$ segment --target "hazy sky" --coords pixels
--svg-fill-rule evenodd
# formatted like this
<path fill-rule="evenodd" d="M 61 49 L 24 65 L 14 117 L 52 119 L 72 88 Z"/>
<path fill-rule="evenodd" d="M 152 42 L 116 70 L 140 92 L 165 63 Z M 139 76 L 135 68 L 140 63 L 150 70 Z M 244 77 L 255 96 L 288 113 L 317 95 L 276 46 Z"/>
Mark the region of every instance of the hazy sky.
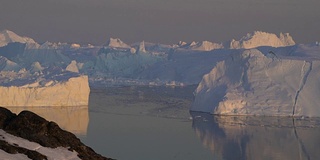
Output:
<path fill-rule="evenodd" d="M 320 0 L 0 0 L 0 30 L 6 29 L 11 30 L 20 35 L 31 37 L 38 42 L 50 41 L 55 42 L 69 42 L 102 44 L 110 37 L 119 38 L 128 43 L 138 42 L 143 40 L 151 42 L 169 44 L 176 43 L 180 40 L 189 42 L 193 40 L 198 41 L 207 40 L 215 42 L 220 42 L 229 40 L 233 38 L 238 39 L 248 33 L 256 30 L 270 32 L 278 34 L 281 32 L 289 32 L 298 43 L 307 43 L 320 41 Z"/>

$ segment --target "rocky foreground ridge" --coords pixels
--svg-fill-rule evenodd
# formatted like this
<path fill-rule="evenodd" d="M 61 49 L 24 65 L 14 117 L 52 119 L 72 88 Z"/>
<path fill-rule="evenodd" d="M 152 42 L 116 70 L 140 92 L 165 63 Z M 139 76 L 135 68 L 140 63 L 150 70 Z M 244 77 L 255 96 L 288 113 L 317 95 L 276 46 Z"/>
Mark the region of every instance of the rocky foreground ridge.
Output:
<path fill-rule="evenodd" d="M 17 115 L 13 113 L 9 110 L 5 108 L 0 107 L 0 129 L 1 129 L 10 134 L 39 144 L 44 147 L 48 147 L 53 148 L 61 147 L 68 148 L 69 151 L 73 151 L 77 152 L 80 159 L 93 160 L 110 160 L 110 158 L 106 158 L 94 152 L 96 151 L 85 145 L 73 134 L 69 132 L 63 130 L 54 122 L 50 122 L 32 112 L 28 111 L 23 111 Z M 29 150 L 18 145 L 14 144 L 10 144 L 1 138 L 0 139 L 0 149 L 8 153 L 13 154 L 23 154 L 28 156 L 28 158 L 36 160 L 41 159 L 47 159 L 47 157 L 40 153 L 35 150 Z"/>

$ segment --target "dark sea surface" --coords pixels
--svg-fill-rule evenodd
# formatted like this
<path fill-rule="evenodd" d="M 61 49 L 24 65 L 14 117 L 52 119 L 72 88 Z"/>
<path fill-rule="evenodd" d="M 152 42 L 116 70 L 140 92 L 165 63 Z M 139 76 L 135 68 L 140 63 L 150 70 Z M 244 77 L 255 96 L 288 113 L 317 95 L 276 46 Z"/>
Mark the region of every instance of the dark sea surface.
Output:
<path fill-rule="evenodd" d="M 244 116 L 214 116 L 209 114 L 196 112 L 189 112 L 189 108 L 192 104 L 193 98 L 193 92 L 196 86 L 180 87 L 123 86 L 121 87 L 110 87 L 103 89 L 91 89 L 89 106 L 71 107 L 34 107 L 30 108 L 8 107 L 12 111 L 17 113 L 25 109 L 31 110 L 49 120 L 55 121 L 63 128 L 74 133 L 87 145 L 93 148 L 97 153 L 120 160 L 215 160 L 262 160 L 282 160 L 286 159 L 295 160 L 320 160 L 320 118 L 295 117 L 266 117 Z"/>
<path fill-rule="evenodd" d="M 177 159 L 190 160 L 199 159 L 203 160 L 224 159 L 228 160 L 239 159 L 277 159 L 281 160 L 286 159 L 320 159 L 320 119 L 316 118 L 311 119 L 302 117 L 295 118 L 287 117 L 251 117 L 215 116 L 205 113 L 189 112 L 189 108 L 193 100 L 193 92 L 196 86 L 182 87 L 138 87 L 112 87 L 101 90 L 92 90 L 90 97 L 89 110 L 89 123 L 86 135 L 79 136 L 83 142 L 90 146 L 98 152 L 104 155 L 121 160 L 132 159 L 156 160 L 161 159 L 172 160 Z"/>

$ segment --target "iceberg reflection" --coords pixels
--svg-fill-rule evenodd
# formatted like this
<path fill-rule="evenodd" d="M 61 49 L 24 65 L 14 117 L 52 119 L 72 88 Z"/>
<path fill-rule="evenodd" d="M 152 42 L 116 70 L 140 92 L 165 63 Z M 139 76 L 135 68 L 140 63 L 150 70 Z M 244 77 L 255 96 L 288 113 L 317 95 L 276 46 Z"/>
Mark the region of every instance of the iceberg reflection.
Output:
<path fill-rule="evenodd" d="M 44 118 L 49 121 L 53 121 L 57 123 L 61 128 L 78 135 L 86 135 L 88 126 L 89 120 L 88 106 L 77 106 L 59 107 L 53 106 L 55 107 L 5 107 L 8 109 L 17 114 L 24 110 L 28 110 L 33 112 Z"/>
<path fill-rule="evenodd" d="M 235 159 L 240 160 L 248 159 L 252 160 L 259 159 L 289 159 L 293 160 L 310 159 L 320 159 L 319 149 L 320 147 L 320 119 L 298 118 L 294 119 L 287 117 L 262 117 L 230 116 L 214 116 L 209 114 L 196 112 L 190 112 L 193 118 L 193 122 L 192 126 L 196 133 L 196 134 L 201 140 L 204 146 L 212 151 L 215 156 L 219 159 L 231 160 Z"/>

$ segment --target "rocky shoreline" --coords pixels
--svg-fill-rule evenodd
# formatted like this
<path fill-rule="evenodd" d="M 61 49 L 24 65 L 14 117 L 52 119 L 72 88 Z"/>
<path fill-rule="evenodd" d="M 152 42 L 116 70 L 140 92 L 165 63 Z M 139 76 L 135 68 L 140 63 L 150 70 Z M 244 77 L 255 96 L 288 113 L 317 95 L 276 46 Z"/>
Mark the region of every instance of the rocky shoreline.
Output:
<path fill-rule="evenodd" d="M 53 148 L 61 147 L 68 148 L 69 151 L 73 151 L 77 152 L 80 159 L 87 160 L 111 160 L 111 158 L 106 158 L 101 155 L 96 153 L 93 149 L 85 145 L 73 134 L 69 132 L 63 130 L 54 122 L 50 122 L 41 117 L 34 113 L 29 111 L 23 111 L 16 115 L 6 108 L 0 107 L 0 129 L 1 129 L 10 134 L 39 144 L 44 147 L 48 147 Z M 30 150 L 19 146 L 15 144 L 12 145 L 5 141 L 0 139 L 0 149 L 8 153 L 12 154 L 16 154 L 18 153 L 26 155 L 31 159 L 38 160 L 47 159 L 46 156 L 34 150 Z"/>

